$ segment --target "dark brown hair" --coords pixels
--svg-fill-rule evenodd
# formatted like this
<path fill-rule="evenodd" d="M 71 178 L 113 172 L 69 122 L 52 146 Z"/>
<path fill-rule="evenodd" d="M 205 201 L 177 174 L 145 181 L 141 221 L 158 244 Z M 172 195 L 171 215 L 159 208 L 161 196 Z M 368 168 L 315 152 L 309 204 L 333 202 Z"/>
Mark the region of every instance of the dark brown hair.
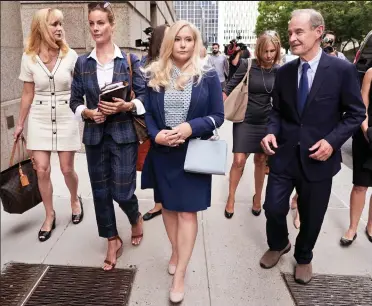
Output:
<path fill-rule="evenodd" d="M 261 66 L 263 61 L 263 55 L 265 51 L 267 44 L 271 42 L 274 46 L 276 50 L 276 55 L 274 60 L 274 64 L 278 64 L 280 60 L 280 56 L 281 46 L 279 35 L 274 31 L 269 30 L 271 31 L 266 31 L 261 34 L 258 38 L 256 44 L 255 55 L 258 66 Z"/>
<path fill-rule="evenodd" d="M 167 24 L 162 24 L 164 25 L 157 26 L 153 31 L 150 39 L 149 50 L 146 62 L 146 66 L 147 65 L 158 58 L 160 53 L 160 50 L 164 37 L 166 29 L 170 26 Z"/>
<path fill-rule="evenodd" d="M 116 24 L 115 23 L 115 18 L 110 2 L 91 2 L 89 3 L 88 4 L 88 15 L 93 11 L 99 10 L 99 11 L 107 13 L 109 23 L 112 25 Z"/>

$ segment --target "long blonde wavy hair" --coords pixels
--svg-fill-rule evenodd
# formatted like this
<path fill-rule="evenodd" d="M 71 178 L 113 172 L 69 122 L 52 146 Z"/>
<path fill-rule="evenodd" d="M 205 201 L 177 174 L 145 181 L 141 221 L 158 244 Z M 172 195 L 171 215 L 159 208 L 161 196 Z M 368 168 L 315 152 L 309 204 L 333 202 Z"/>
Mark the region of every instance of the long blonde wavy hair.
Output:
<path fill-rule="evenodd" d="M 54 38 L 50 32 L 48 28 L 49 21 L 53 18 L 55 18 L 59 21 L 63 22 L 63 13 L 57 9 L 46 8 L 38 10 L 34 15 L 31 25 L 31 30 L 27 42 L 25 49 L 25 53 L 31 56 L 34 61 L 36 56 L 40 51 L 40 47 L 42 42 L 50 48 L 57 49 L 61 49 L 61 57 L 65 56 L 69 49 L 69 47 L 64 38 L 60 41 L 56 42 Z M 64 30 L 62 30 L 63 35 L 64 37 Z"/>
<path fill-rule="evenodd" d="M 175 83 L 175 88 L 178 90 L 183 90 L 188 81 L 192 78 L 197 77 L 197 84 L 199 84 L 202 78 L 203 74 L 207 71 L 205 67 L 202 66 L 202 62 L 200 58 L 200 51 L 202 47 L 202 39 L 199 30 L 191 23 L 185 20 L 181 20 L 174 23 L 165 34 L 163 42 L 161 46 L 159 58 L 151 63 L 148 67 L 142 69 L 147 79 L 149 79 L 148 86 L 153 88 L 159 92 L 161 87 L 166 88 L 170 86 L 171 72 L 174 65 L 172 55 L 175 39 L 181 29 L 185 27 L 189 27 L 193 35 L 193 38 L 195 43 L 193 53 L 191 57 L 184 65 L 181 69 L 182 73 Z"/>

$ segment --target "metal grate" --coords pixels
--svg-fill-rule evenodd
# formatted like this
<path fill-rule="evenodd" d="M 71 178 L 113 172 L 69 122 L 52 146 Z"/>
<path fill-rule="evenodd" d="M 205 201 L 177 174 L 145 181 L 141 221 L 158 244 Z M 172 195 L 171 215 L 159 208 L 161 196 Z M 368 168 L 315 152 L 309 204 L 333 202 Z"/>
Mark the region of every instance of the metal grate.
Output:
<path fill-rule="evenodd" d="M 368 277 L 360 276 L 322 275 L 314 275 L 314 277 L 310 283 L 306 285 L 297 284 L 294 280 L 293 274 L 289 274 L 285 273 L 283 277 L 294 300 L 297 306 L 372 306 L 372 278 Z"/>
<path fill-rule="evenodd" d="M 0 305 L 5 306 L 15 306 L 19 305 L 26 297 L 34 285 L 40 277 L 44 271 L 46 267 L 42 265 L 23 264 L 17 263 L 8 263 L 4 269 L 1 273 Z"/>
<path fill-rule="evenodd" d="M 128 305 L 129 298 L 136 271 L 135 269 L 115 269 L 107 273 L 100 268 L 68 266 L 32 265 L 20 264 L 12 264 L 2 273 L 1 286 L 1 305 L 6 306 L 21 305 L 20 302 L 25 301 L 22 305 L 39 306 L 43 305 L 64 306 L 72 305 L 77 306 L 102 306 L 106 305 L 115 306 L 123 306 Z M 3 287 L 6 294 L 3 300 Z M 12 288 L 12 292 L 8 292 L 8 288 Z M 23 277 L 28 273 L 30 277 Z M 30 291 L 34 286 L 34 292 Z M 32 270 L 33 274 L 28 271 Z"/>

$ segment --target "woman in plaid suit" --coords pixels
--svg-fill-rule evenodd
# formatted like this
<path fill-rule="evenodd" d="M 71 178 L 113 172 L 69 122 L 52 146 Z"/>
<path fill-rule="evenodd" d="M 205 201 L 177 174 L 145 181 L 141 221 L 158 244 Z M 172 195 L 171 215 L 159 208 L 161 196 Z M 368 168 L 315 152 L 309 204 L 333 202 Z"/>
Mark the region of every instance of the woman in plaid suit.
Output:
<path fill-rule="evenodd" d="M 130 55 L 133 74 L 132 83 L 136 98 L 132 100 L 128 97 L 125 101 L 116 97 L 114 102 L 99 101 L 100 88 L 113 82 L 125 81 L 130 84 L 129 66 L 126 54 L 115 45 L 112 40 L 114 21 L 114 14 L 108 1 L 102 3 L 92 3 L 88 5 L 90 32 L 96 43 L 96 48 L 90 53 L 79 57 L 75 66 L 70 105 L 77 118 L 82 118 L 85 122 L 83 141 L 85 145 L 89 173 L 93 195 L 99 235 L 108 239 L 107 255 L 103 267 L 104 271 L 111 270 L 115 267 L 117 259 L 122 253 L 123 243 L 118 234 L 113 203 L 114 199 L 127 216 L 132 227 L 132 245 L 139 245 L 143 235 L 142 225 L 143 221 L 138 209 L 138 201 L 134 192 L 136 188 L 136 179 L 137 139 L 131 117 L 133 112 L 139 115 L 145 112 L 143 104 L 145 89 L 145 83 L 139 71 L 139 59 L 134 55 Z M 84 94 L 86 98 L 86 107 L 84 103 Z"/>

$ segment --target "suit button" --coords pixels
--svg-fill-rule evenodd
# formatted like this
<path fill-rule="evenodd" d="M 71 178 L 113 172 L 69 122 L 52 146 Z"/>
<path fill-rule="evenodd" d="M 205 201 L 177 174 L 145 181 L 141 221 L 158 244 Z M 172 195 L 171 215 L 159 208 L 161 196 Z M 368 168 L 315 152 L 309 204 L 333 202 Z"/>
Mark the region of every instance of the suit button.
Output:
<path fill-rule="evenodd" d="M 40 104 L 42 104 L 42 101 L 40 101 Z"/>
<path fill-rule="evenodd" d="M 52 122 L 55 122 L 57 120 L 53 119 Z"/>
<path fill-rule="evenodd" d="M 301 124 L 301 127 L 303 127 L 303 124 Z"/>
<path fill-rule="evenodd" d="M 51 95 L 55 95 L 54 91 L 53 93 L 52 91 Z"/>
<path fill-rule="evenodd" d="M 56 134 L 56 132 L 53 132 L 53 134 Z"/>
<path fill-rule="evenodd" d="M 297 145 L 300 145 L 300 142 L 298 142 Z"/>
<path fill-rule="evenodd" d="M 55 106 L 52 106 L 52 109 L 55 109 Z"/>
<path fill-rule="evenodd" d="M 54 77 L 52 76 L 48 77 L 52 80 Z"/>

